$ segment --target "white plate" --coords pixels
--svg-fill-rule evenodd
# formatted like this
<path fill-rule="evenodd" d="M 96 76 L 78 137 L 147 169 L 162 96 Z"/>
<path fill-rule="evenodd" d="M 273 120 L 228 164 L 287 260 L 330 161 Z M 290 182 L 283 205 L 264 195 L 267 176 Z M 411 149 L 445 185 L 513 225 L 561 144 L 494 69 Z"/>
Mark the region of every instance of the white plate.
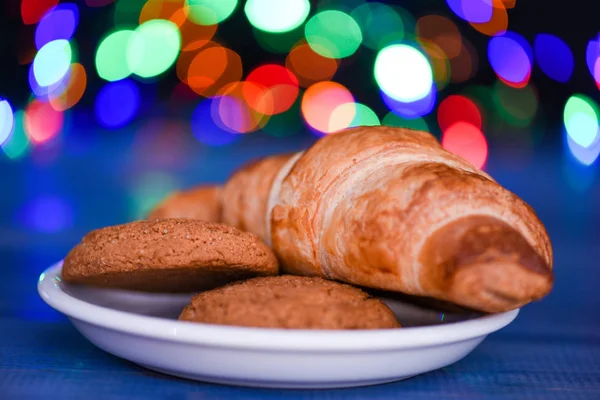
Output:
<path fill-rule="evenodd" d="M 51 267 L 40 276 L 38 287 L 40 295 L 50 306 L 67 315 L 78 330 L 91 342 L 107 352 L 153 370 L 181 377 L 209 382 L 248 386 L 288 388 L 330 388 L 360 386 L 396 381 L 452 364 L 469 354 L 487 335 L 504 327 L 514 320 L 519 310 L 484 316 L 476 314 L 447 314 L 396 301 L 384 299 L 397 315 L 404 328 L 383 330 L 334 331 L 294 330 L 234 327 L 176 321 L 181 308 L 190 300 L 190 295 L 148 294 L 116 290 L 98 289 L 65 284 L 60 278 L 61 263 Z"/>

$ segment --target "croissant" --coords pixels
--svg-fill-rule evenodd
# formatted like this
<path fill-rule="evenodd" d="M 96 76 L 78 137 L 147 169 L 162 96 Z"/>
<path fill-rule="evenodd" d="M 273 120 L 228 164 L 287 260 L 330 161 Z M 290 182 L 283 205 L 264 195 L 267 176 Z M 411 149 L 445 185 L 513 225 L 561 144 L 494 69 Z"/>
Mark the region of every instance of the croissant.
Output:
<path fill-rule="evenodd" d="M 223 215 L 226 222 L 254 232 L 270 244 L 281 262 L 284 272 L 297 275 L 318 276 L 366 287 L 434 298 L 487 312 L 501 312 L 520 307 L 549 293 L 553 283 L 551 242 L 543 225 L 529 205 L 462 158 L 444 150 L 432 134 L 402 128 L 380 127 L 357 127 L 324 137 L 303 153 L 266 158 L 236 172 L 223 189 Z"/>
<path fill-rule="evenodd" d="M 169 195 L 154 207 L 148 214 L 147 219 L 170 218 L 183 218 L 198 219 L 210 222 L 220 222 L 221 218 L 221 187 L 213 185 L 200 185 L 190 189 L 174 192 Z"/>

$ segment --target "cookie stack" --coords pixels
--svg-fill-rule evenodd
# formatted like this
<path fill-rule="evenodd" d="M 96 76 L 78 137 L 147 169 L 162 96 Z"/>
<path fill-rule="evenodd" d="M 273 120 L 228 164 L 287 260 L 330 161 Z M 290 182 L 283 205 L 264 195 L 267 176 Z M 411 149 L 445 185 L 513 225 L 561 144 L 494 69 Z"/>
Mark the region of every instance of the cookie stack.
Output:
<path fill-rule="evenodd" d="M 188 218 L 160 218 L 108 227 L 89 232 L 68 254 L 63 263 L 62 278 L 66 283 L 151 292 L 199 292 L 178 318 L 183 321 L 240 326 L 298 329 L 362 329 L 395 328 L 400 326 L 391 310 L 381 301 L 352 286 L 314 277 L 280 275 L 277 259 L 271 250 L 258 236 L 226 225 Z M 150 214 L 182 215 L 191 212 L 188 202 L 181 200 L 199 193 L 204 197 L 203 208 L 213 209 L 207 202 L 204 190 L 171 196 Z"/>

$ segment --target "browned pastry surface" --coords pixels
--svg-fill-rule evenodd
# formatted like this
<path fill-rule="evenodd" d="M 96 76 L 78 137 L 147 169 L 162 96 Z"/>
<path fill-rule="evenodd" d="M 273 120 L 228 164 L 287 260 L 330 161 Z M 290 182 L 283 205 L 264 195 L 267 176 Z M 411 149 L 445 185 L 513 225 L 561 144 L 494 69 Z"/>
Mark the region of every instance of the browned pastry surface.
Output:
<path fill-rule="evenodd" d="M 157 205 L 148 215 L 148 219 L 169 218 L 186 218 L 197 219 L 212 222 L 220 222 L 221 218 L 221 186 L 198 186 L 191 189 L 172 193 Z"/>
<path fill-rule="evenodd" d="M 189 292 L 210 289 L 237 280 L 260 276 L 274 275 L 278 273 L 277 261 L 270 249 L 254 234 L 242 232 L 232 227 L 190 219 L 160 219 L 148 221 L 140 221 L 98 229 L 87 234 L 78 245 L 74 247 L 64 260 L 61 277 L 65 282 L 97 286 L 156 292 Z"/>
<path fill-rule="evenodd" d="M 504 311 L 515 308 L 546 295 L 552 287 L 552 249 L 546 230 L 532 209 L 521 199 L 495 182 L 492 178 L 463 159 L 444 150 L 430 133 L 401 128 L 381 127 L 358 127 L 327 136 L 318 141 L 300 157 L 282 180 L 275 198 L 270 220 L 272 246 L 281 262 L 284 272 L 300 275 L 319 276 L 367 287 L 433 297 L 485 311 Z M 464 238 L 452 230 L 453 223 L 467 219 Z M 434 248 L 451 242 L 455 243 L 450 251 Z M 459 268 L 447 268 L 453 262 L 464 266 Z M 438 253 L 445 253 L 445 259 L 440 261 Z M 489 229 L 497 234 L 484 233 Z"/>
<path fill-rule="evenodd" d="M 257 234 L 261 239 L 265 240 L 266 231 L 265 222 L 265 216 L 269 192 L 275 176 L 283 164 L 290 158 L 293 154 L 283 154 L 252 162 L 244 166 L 235 172 L 224 186 L 222 199 L 223 207 L 222 222 L 228 225 Z"/>
<path fill-rule="evenodd" d="M 241 282 L 237 282 L 209 291 L 198 294 L 192 299 L 191 304 L 185 307 L 180 316 L 180 320 L 215 324 L 259 327 L 297 329 L 376 329 L 400 327 L 393 313 L 384 303 L 355 287 L 319 278 L 300 277 L 288 275 L 284 276 L 256 278 Z"/>

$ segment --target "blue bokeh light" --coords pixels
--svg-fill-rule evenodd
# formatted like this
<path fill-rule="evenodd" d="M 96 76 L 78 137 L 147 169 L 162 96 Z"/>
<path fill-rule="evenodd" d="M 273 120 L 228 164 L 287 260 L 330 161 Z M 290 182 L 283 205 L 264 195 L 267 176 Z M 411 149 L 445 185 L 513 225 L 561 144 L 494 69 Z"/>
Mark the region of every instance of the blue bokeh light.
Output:
<path fill-rule="evenodd" d="M 74 34 L 79 21 L 79 11 L 77 5 L 72 3 L 63 3 L 49 10 L 40 21 L 36 29 L 35 36 L 35 40 L 36 48 L 39 49 L 49 42 L 60 39 L 70 40 Z"/>
<path fill-rule="evenodd" d="M 0 98 L 0 147 L 9 140 L 14 128 L 14 115 L 13 110 L 10 103 L 6 100 Z"/>
<path fill-rule="evenodd" d="M 192 115 L 191 124 L 192 131 L 197 140 L 204 144 L 211 146 L 223 146 L 231 143 L 238 139 L 240 135 L 224 129 L 225 128 L 224 124 L 219 124 L 215 123 L 215 118 L 213 118 L 213 104 L 214 100 L 210 99 L 207 99 L 198 104 Z"/>
<path fill-rule="evenodd" d="M 535 57 L 540 68 L 548 77 L 559 82 L 564 83 L 568 82 L 572 75 L 574 67 L 574 58 L 571 50 L 567 44 L 561 39 L 555 35 L 542 33 L 536 36 L 534 43 L 534 49 Z"/>
<path fill-rule="evenodd" d="M 450 9 L 459 17 L 471 23 L 485 23 L 490 21 L 492 17 L 494 8 L 492 0 L 447 0 L 447 3 Z"/>
<path fill-rule="evenodd" d="M 54 233 L 62 231 L 69 228 L 73 225 L 74 217 L 74 213 L 72 205 L 64 198 L 56 196 L 43 196 L 34 199 L 24 205 L 17 215 L 19 222 L 25 227 L 34 231 L 45 233 Z"/>
<path fill-rule="evenodd" d="M 139 110 L 140 100 L 140 93 L 138 87 L 134 81 L 127 79 L 119 81 L 107 83 L 97 95 L 95 106 L 95 112 L 98 122 L 103 126 L 109 128 L 116 128 L 124 126 L 132 120 Z"/>
<path fill-rule="evenodd" d="M 427 95 L 422 99 L 412 102 L 403 102 L 396 100 L 385 94 L 385 92 L 381 91 L 380 92 L 382 98 L 389 110 L 398 115 L 408 119 L 412 119 L 424 116 L 432 112 L 435 106 L 437 97 L 437 91 L 433 85 Z"/>
<path fill-rule="evenodd" d="M 600 56 L 600 41 L 596 40 L 592 40 L 587 44 L 586 55 L 586 62 L 590 73 L 596 82 L 600 85 L 600 76 L 597 76 L 596 71 L 596 65 Z"/>
<path fill-rule="evenodd" d="M 531 69 L 533 57 L 533 52 L 528 42 L 520 35 L 514 32 L 507 31 L 503 34 L 492 37 L 488 44 L 488 55 L 489 61 L 493 69 L 500 79 L 513 86 L 523 87 L 528 83 L 531 73 Z"/>

